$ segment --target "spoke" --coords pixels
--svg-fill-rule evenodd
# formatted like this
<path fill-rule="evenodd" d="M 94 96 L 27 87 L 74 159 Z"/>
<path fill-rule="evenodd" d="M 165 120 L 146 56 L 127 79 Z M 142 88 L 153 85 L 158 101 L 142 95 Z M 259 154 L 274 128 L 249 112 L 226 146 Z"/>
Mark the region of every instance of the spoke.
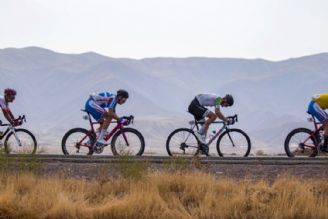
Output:
<path fill-rule="evenodd" d="M 240 157 L 245 156 L 248 151 L 249 146 L 248 143 L 248 142 L 245 136 L 239 132 L 235 131 L 231 131 L 223 135 L 219 144 L 219 148 L 223 156 L 233 156 Z"/>
<path fill-rule="evenodd" d="M 128 142 L 128 146 L 126 141 L 124 138 L 123 134 L 120 134 L 117 138 L 115 142 L 115 148 L 116 152 L 120 155 L 124 155 L 133 156 L 138 155 L 141 151 L 143 147 L 142 142 L 138 135 L 132 132 L 126 132 L 128 131 L 124 132 L 127 140 Z"/>
<path fill-rule="evenodd" d="M 198 148 L 198 144 L 197 140 L 193 134 L 188 130 L 189 131 L 183 130 L 179 130 L 179 131 L 172 135 L 168 144 L 169 149 L 171 154 L 174 156 L 191 156 L 195 154 L 197 152 Z"/>
<path fill-rule="evenodd" d="M 30 154 L 35 152 L 35 147 L 36 147 L 35 143 L 33 139 L 28 133 L 20 131 L 17 131 L 11 135 L 7 142 L 7 149 L 9 153 L 14 154 Z"/>

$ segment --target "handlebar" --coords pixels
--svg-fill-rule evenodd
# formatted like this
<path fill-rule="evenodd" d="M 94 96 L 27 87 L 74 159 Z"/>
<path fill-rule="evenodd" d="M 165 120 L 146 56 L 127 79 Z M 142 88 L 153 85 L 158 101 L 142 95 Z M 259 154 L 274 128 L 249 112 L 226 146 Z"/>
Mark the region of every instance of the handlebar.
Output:
<path fill-rule="evenodd" d="M 126 120 L 122 125 L 127 126 L 134 123 L 134 116 L 133 115 L 127 116 L 120 117 Z"/>
<path fill-rule="evenodd" d="M 238 115 L 236 114 L 233 116 L 229 116 L 226 118 L 232 119 L 234 125 L 235 122 L 238 122 Z"/>
<path fill-rule="evenodd" d="M 18 121 L 23 122 L 21 123 L 26 122 L 26 117 L 27 116 L 23 115 L 21 116 L 20 116 L 16 119 L 14 120 Z M 0 122 L 0 126 L 14 126 L 12 124 L 8 123 L 2 123 L 1 119 Z"/>
<path fill-rule="evenodd" d="M 24 114 L 23 116 L 19 116 L 17 119 L 17 120 L 21 120 L 22 122 L 26 122 L 26 116 Z"/>

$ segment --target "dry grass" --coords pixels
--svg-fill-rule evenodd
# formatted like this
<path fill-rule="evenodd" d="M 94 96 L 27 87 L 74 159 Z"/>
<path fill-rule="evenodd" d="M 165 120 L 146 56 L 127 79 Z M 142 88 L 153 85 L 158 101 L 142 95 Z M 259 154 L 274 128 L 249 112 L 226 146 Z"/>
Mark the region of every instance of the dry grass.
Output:
<path fill-rule="evenodd" d="M 184 174 L 177 172 L 158 172 L 145 175 L 140 180 L 125 178 L 113 178 L 106 182 L 94 182 L 71 179 L 38 176 L 30 173 L 0 176 L 0 218 L 157 218 L 280 218 L 328 218 L 328 186 L 327 181 L 303 181 L 299 179 L 281 178 L 277 180 L 271 185 L 264 181 L 253 182 L 248 180 L 234 181 L 230 179 L 218 179 L 211 175 L 199 172 L 188 173 Z"/>

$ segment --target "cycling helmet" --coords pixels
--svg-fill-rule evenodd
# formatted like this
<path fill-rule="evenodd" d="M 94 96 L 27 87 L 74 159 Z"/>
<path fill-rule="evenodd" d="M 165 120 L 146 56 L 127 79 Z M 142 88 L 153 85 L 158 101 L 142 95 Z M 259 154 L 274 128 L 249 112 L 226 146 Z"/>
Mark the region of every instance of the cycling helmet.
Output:
<path fill-rule="evenodd" d="M 230 106 L 232 106 L 234 104 L 234 100 L 232 95 L 228 94 L 226 94 L 225 98 L 227 102 L 229 105 Z"/>
<path fill-rule="evenodd" d="M 125 98 L 129 98 L 129 93 L 125 90 L 121 89 L 117 91 L 117 96 L 121 96 Z"/>
<path fill-rule="evenodd" d="M 4 90 L 4 94 L 7 95 L 11 95 L 15 96 L 17 94 L 16 90 L 9 88 L 8 88 Z"/>

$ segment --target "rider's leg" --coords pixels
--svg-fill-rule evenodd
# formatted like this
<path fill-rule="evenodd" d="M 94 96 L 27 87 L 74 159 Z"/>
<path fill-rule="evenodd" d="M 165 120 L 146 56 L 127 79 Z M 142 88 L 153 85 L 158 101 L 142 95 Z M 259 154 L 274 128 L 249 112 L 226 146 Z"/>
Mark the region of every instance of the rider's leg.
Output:
<path fill-rule="evenodd" d="M 328 152 L 328 115 L 316 102 L 312 101 L 311 101 L 308 107 L 308 112 L 314 116 L 317 120 L 323 124 L 324 132 L 324 142 L 322 146 L 322 149 L 327 152 Z"/>
<path fill-rule="evenodd" d="M 96 104 L 93 100 L 88 100 L 85 107 L 86 111 L 91 114 L 94 119 L 99 122 L 100 122 L 100 126 L 98 130 L 100 133 L 97 139 L 97 142 L 103 144 L 105 144 L 106 143 L 104 139 L 103 140 L 104 137 L 107 133 L 107 129 L 111 121 L 111 119 L 108 114 L 106 110 L 100 106 Z"/>
<path fill-rule="evenodd" d="M 103 121 L 100 127 L 101 131 L 99 136 L 98 139 L 99 140 L 103 141 L 103 139 L 107 133 L 107 130 L 113 118 L 112 117 L 108 112 L 104 112 L 102 117 L 102 121 Z"/>
<path fill-rule="evenodd" d="M 207 114 L 208 119 L 205 121 L 204 125 L 200 128 L 199 133 L 206 136 L 206 134 L 208 130 L 210 124 L 215 121 L 217 117 L 216 114 L 210 111 Z"/>

